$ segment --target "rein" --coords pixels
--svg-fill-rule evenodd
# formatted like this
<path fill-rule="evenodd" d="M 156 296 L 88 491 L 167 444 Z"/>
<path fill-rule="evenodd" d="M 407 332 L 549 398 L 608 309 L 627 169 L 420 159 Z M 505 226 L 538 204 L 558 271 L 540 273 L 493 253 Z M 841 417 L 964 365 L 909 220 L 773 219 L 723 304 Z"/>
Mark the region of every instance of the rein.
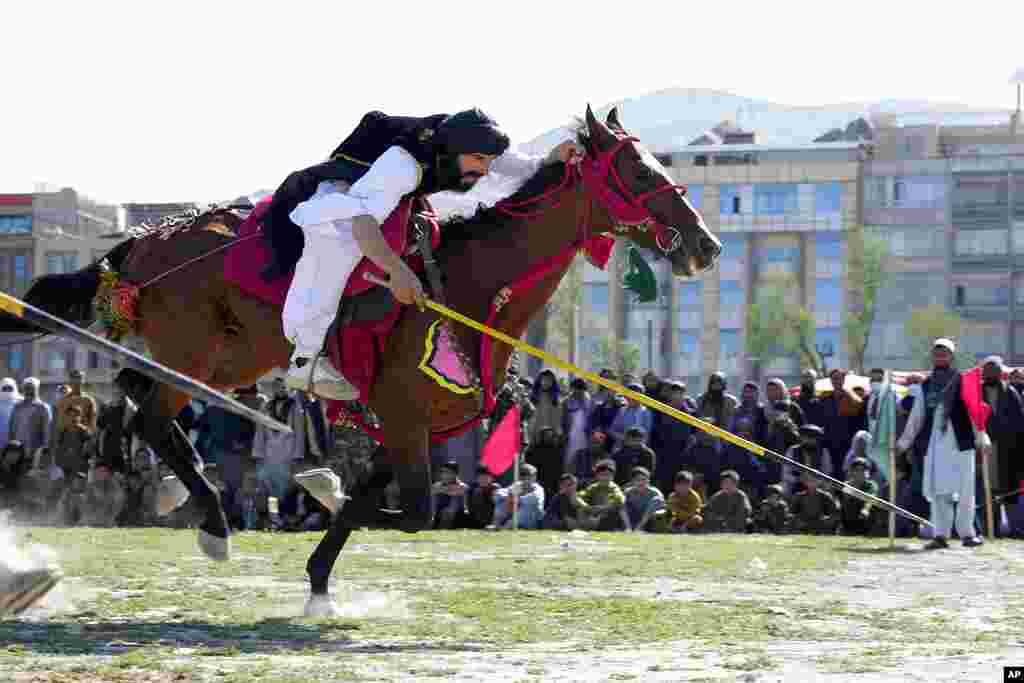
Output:
<path fill-rule="evenodd" d="M 615 145 L 595 157 L 584 155 L 582 159 L 566 164 L 565 174 L 560 182 L 538 196 L 515 202 L 499 201 L 493 206 L 497 211 L 509 217 L 523 219 L 534 218 L 561 205 L 562 197 L 550 206 L 527 211 L 517 210 L 536 205 L 560 193 L 575 182 L 581 182 L 591 199 L 586 214 L 581 219 L 580 233 L 588 232 L 593 200 L 600 202 L 609 212 L 617 224 L 617 231 L 624 232 L 634 225 L 644 232 L 648 227 L 654 227 L 656 244 L 666 255 L 681 247 L 682 237 L 678 229 L 661 224 L 644 203 L 652 197 L 665 192 L 678 192 L 684 196 L 687 190 L 686 186 L 669 183 L 650 191 L 636 195 L 624 182 L 614 162 L 617 155 L 628 143 L 639 142 L 638 138 L 627 136 L 618 139 Z M 614 186 L 607 181 L 610 176 Z"/>

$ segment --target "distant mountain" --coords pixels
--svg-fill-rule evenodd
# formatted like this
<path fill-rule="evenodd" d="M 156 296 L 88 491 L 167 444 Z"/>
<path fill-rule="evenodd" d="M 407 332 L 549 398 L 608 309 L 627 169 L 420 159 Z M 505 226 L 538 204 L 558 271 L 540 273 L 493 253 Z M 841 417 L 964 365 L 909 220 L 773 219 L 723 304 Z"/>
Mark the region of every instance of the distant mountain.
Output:
<path fill-rule="evenodd" d="M 953 121 L 986 117 L 994 122 L 1007 120 L 1009 112 L 977 109 L 964 104 L 918 100 L 885 99 L 875 102 L 833 104 L 813 107 L 792 106 L 744 97 L 716 90 L 693 88 L 671 88 L 606 104 L 595 112 L 603 118 L 613 105 L 618 107 L 620 120 L 627 129 L 641 139 L 647 148 L 655 152 L 684 147 L 727 119 L 742 129 L 756 131 L 759 145 L 808 144 L 820 137 L 838 140 L 856 138 L 858 133 L 867 133 L 864 126 L 881 117 L 893 118 L 911 123 Z M 473 211 L 480 202 L 489 204 L 513 190 L 504 180 L 489 178 L 468 195 L 444 195 L 435 198 L 434 205 L 444 213 Z M 563 126 L 549 131 L 519 146 L 519 150 L 532 154 L 543 154 L 571 135 L 571 121 Z M 858 118 L 865 121 L 851 126 Z"/>

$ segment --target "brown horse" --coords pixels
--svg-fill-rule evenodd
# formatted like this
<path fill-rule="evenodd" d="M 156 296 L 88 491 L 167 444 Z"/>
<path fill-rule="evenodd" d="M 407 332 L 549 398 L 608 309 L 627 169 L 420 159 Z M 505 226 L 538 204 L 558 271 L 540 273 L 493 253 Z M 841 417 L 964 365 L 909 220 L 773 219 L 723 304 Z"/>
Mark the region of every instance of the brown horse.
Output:
<path fill-rule="evenodd" d="M 604 159 L 604 165 L 590 166 L 592 177 L 562 163 L 545 166 L 504 204 L 516 210 L 493 208 L 444 224 L 437 259 L 446 275 L 447 306 L 478 320 L 485 320 L 497 293 L 543 262 L 572 250 L 592 235 L 609 234 L 661 253 L 671 261 L 675 275 L 692 276 L 712 266 L 722 249 L 700 216 L 659 165 L 622 127 L 614 110 L 602 124 L 589 108 L 577 134 L 588 160 Z M 218 252 L 140 291 L 136 332 L 144 339 L 154 360 L 222 390 L 252 384 L 276 367 L 287 367 L 292 349 L 282 332 L 281 309 L 249 296 L 224 278 L 224 251 Z M 367 404 L 383 426 L 385 450 L 377 458 L 386 461 L 401 490 L 402 513 L 395 524 L 411 533 L 430 525 L 429 436 L 453 429 L 480 413 L 479 396 L 451 393 L 417 369 L 429 328 L 437 314 L 407 307 L 389 338 Z M 229 558 L 229 527 L 217 491 L 195 466 L 193 448 L 173 421 L 189 399 L 184 393 L 165 386 L 132 386 L 129 391 L 140 398 L 143 435 L 186 486 L 205 519 L 199 529 L 200 548 L 216 560 Z M 374 490 L 380 481 L 357 484 L 307 565 L 314 597 L 327 600 L 327 583 L 333 564 L 353 528 L 380 521 Z M 96 293 L 96 264 L 79 273 L 40 280 L 26 296 L 28 302 L 84 325 L 93 317 L 88 305 Z M 505 303 L 493 323 L 498 330 L 518 339 L 532 316 L 549 300 L 572 262 L 564 258 L 528 289 Z M 453 322 L 454 337 L 475 368 L 480 368 L 480 336 L 477 332 Z M 498 344 L 490 360 L 495 386 L 501 386 L 512 349 Z M 133 247 L 130 239 L 108 254 L 108 264 L 118 270 Z M 192 232 L 164 242 L 187 241 Z M 158 249 L 149 254 L 163 268 Z"/>

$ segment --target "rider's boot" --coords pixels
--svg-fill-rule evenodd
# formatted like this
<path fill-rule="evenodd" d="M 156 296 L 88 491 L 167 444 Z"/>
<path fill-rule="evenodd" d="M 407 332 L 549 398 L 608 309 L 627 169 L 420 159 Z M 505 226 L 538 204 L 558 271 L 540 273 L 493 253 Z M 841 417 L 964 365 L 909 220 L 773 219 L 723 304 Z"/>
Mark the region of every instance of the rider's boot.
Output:
<path fill-rule="evenodd" d="M 323 398 L 341 401 L 351 401 L 359 398 L 359 390 L 334 369 L 331 362 L 324 354 L 307 352 L 297 348 L 292 357 L 285 381 L 289 388 L 314 394 Z"/>

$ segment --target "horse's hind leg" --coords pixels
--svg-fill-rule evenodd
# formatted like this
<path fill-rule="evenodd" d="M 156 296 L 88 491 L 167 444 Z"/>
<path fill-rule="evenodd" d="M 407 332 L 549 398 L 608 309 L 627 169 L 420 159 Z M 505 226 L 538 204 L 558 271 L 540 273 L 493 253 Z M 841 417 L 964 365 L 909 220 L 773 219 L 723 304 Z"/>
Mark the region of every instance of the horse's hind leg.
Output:
<path fill-rule="evenodd" d="M 126 392 L 138 399 L 140 422 L 137 428 L 142 437 L 171 469 L 192 495 L 197 506 L 206 516 L 198 531 L 198 544 L 203 553 L 214 560 L 225 561 L 230 557 L 230 528 L 221 504 L 219 492 L 203 475 L 199 468 L 201 462 L 188 438 L 175 419 L 189 400 L 187 394 L 162 384 L 151 383 L 143 395 L 143 383 L 136 380 Z"/>
<path fill-rule="evenodd" d="M 384 449 L 380 448 L 374 457 L 374 463 L 370 476 L 361 476 L 348 493 L 352 498 L 344 504 L 358 509 L 357 514 L 350 511 L 348 515 L 335 514 L 330 527 L 308 560 L 306 567 L 312 591 L 305 607 L 305 616 L 322 617 L 340 616 L 340 609 L 329 594 L 328 582 L 337 559 L 355 526 L 361 523 L 373 524 L 393 522 L 386 514 L 380 511 L 378 503 L 381 492 L 393 476 L 390 468 L 382 464 Z M 358 520 L 353 519 L 353 514 Z"/>

